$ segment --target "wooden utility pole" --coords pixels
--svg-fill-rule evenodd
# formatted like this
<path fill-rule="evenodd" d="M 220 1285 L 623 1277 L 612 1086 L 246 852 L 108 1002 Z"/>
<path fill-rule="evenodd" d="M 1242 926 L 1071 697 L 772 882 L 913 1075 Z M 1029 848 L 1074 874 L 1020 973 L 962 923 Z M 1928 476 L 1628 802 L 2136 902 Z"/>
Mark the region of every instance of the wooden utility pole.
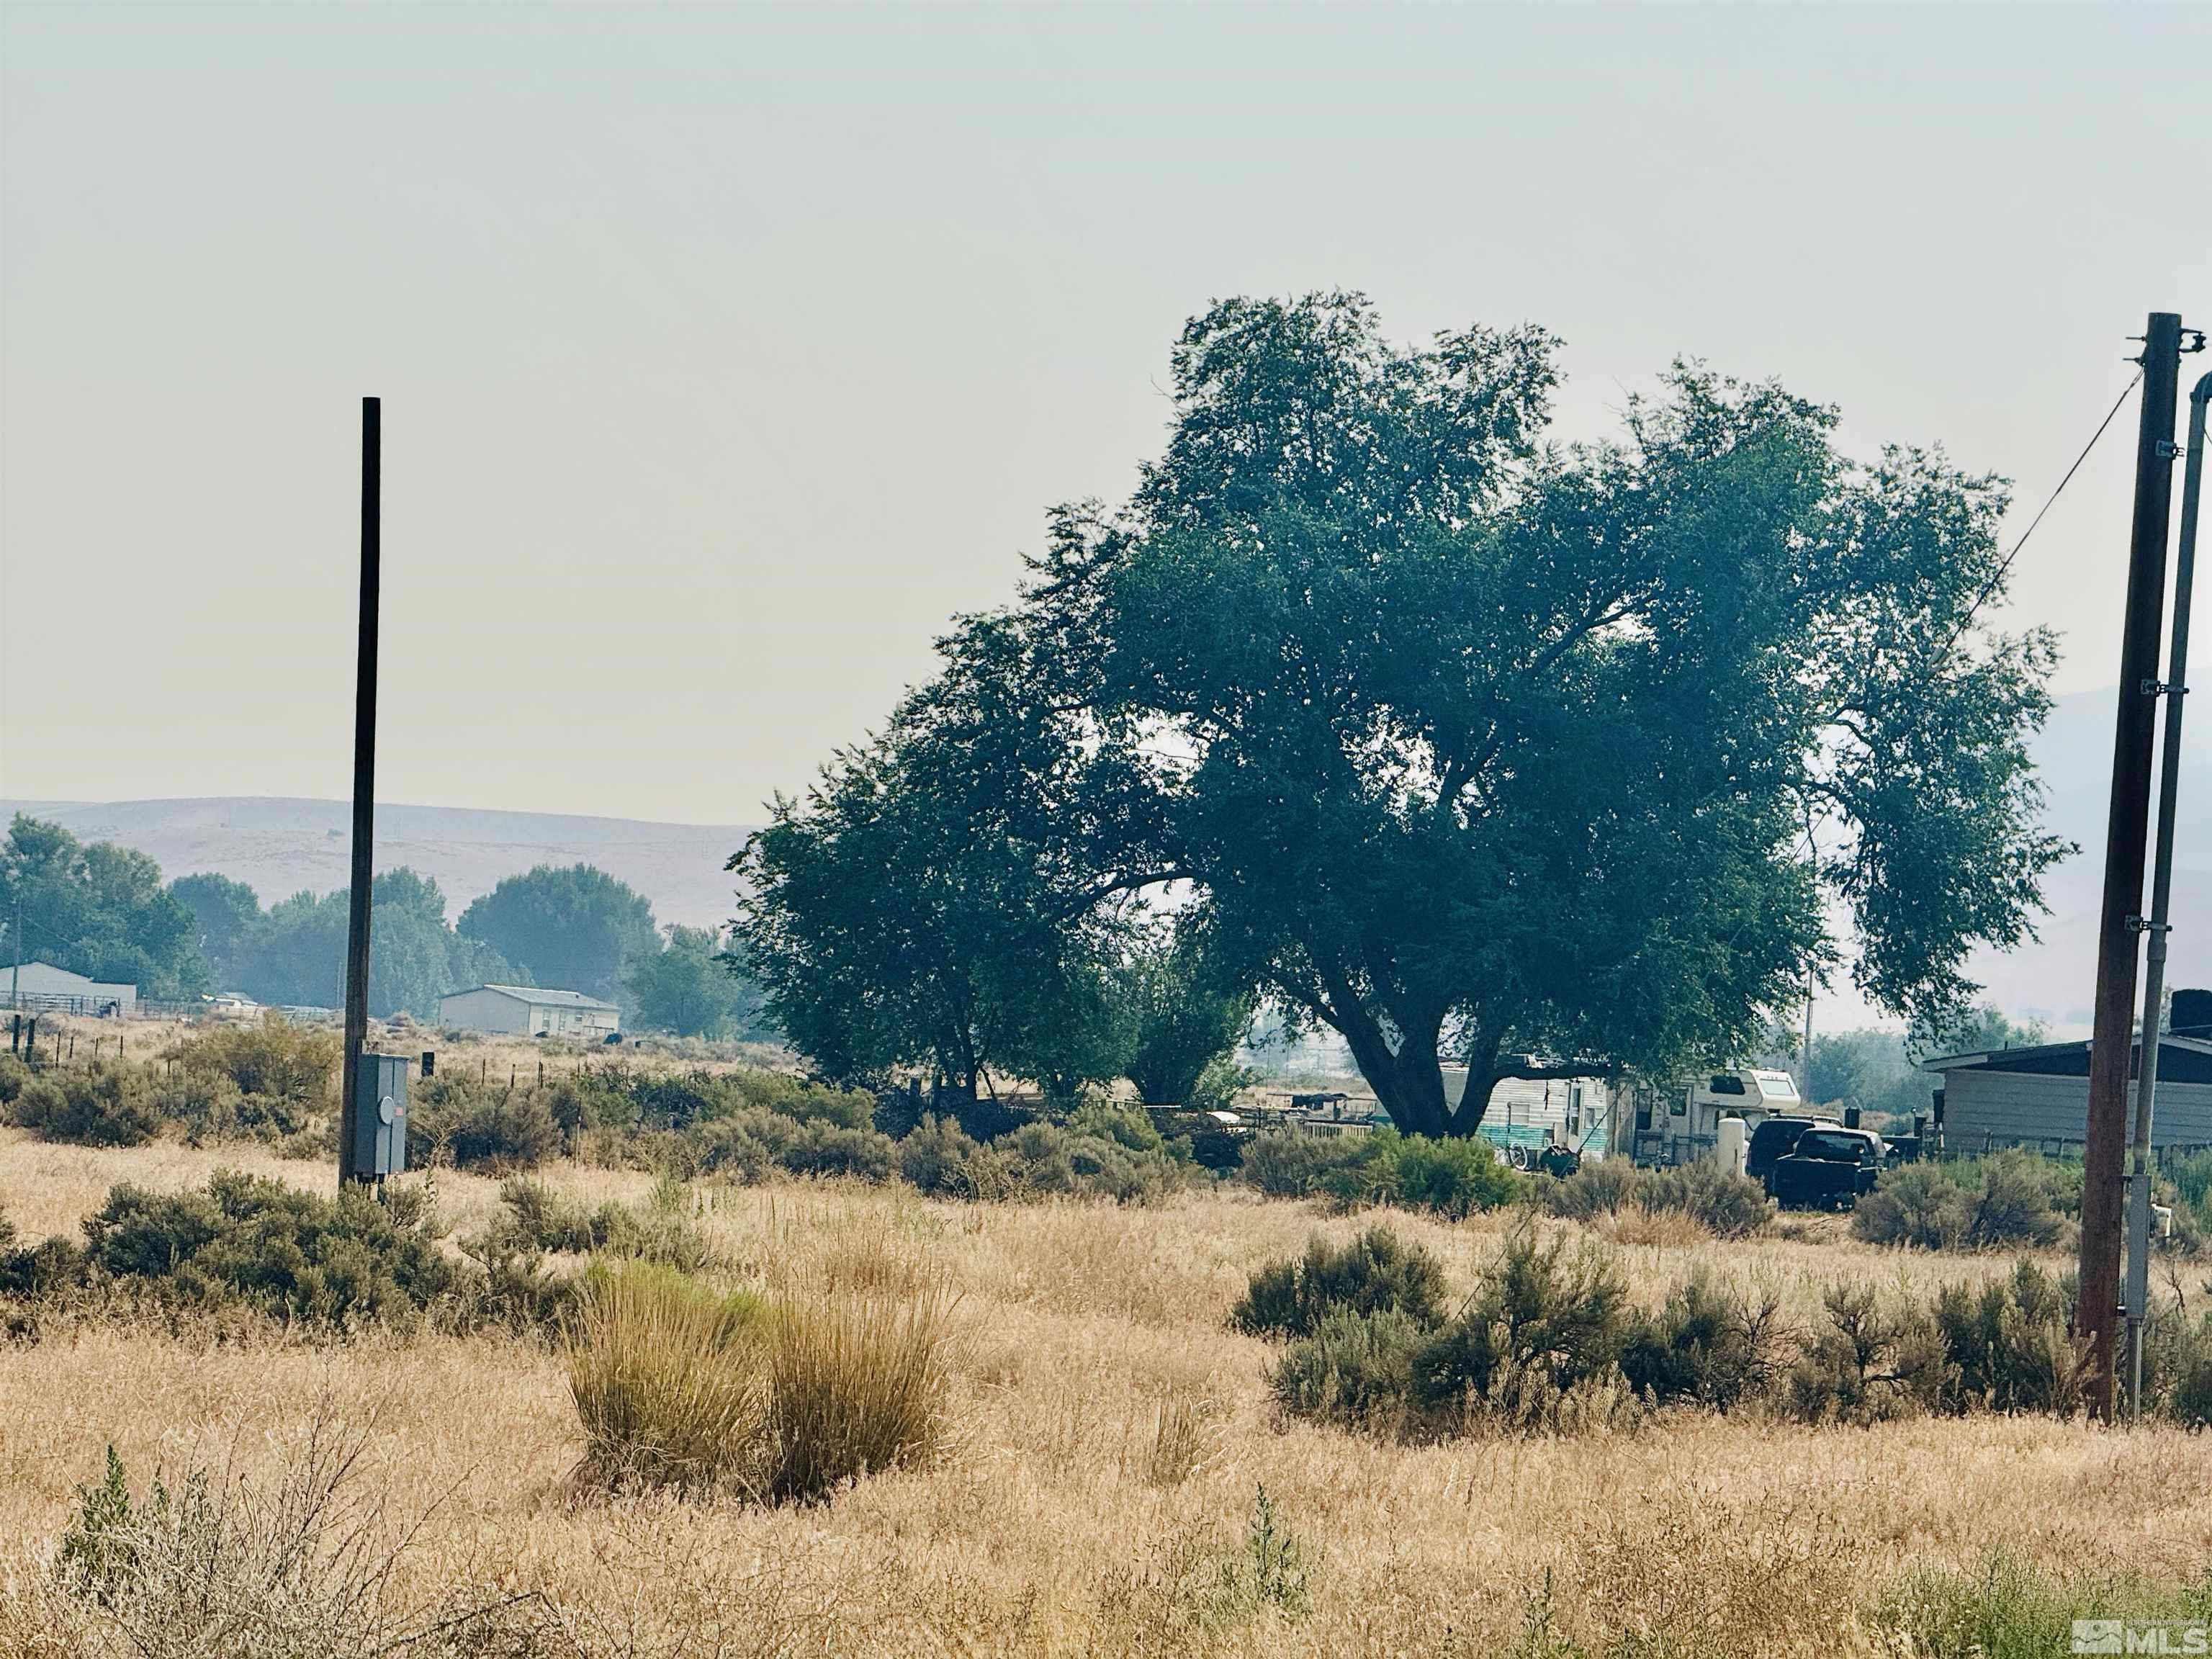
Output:
<path fill-rule="evenodd" d="M 365 1045 L 369 963 L 380 552 L 380 399 L 368 397 L 362 398 L 360 518 L 360 568 L 349 927 L 338 1170 L 340 1185 L 369 1178 L 356 1165 L 359 1063 Z"/>
<path fill-rule="evenodd" d="M 2138 445 L 2101 914 L 2085 1144 L 2077 1331 L 2087 1340 L 2088 1401 L 2098 1417 L 2109 1419 L 2114 1407 L 2124 1212 L 2124 1159 L 2142 915 L 2142 901 L 2158 695 L 2158 657 L 2162 631 L 2181 328 L 2178 313 L 2153 313 L 2144 338 Z"/>

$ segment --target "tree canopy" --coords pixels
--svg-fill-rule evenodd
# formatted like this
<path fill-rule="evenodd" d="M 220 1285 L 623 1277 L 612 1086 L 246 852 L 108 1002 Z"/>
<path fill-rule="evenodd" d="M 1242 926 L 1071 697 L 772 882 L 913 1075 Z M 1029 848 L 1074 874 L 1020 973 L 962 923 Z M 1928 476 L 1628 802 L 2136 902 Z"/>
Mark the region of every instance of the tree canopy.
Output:
<path fill-rule="evenodd" d="M 664 949 L 632 957 L 624 981 L 636 1008 L 636 1022 L 643 1027 L 712 1038 L 756 1034 L 762 1010 L 761 993 L 713 930 L 672 926 Z"/>
<path fill-rule="evenodd" d="M 2041 833 L 2026 739 L 2045 715 L 2052 639 L 1992 628 L 2006 574 L 1995 539 L 2003 488 L 1917 448 L 1856 463 L 1835 449 L 1833 410 L 1678 362 L 1656 397 L 1631 399 L 1620 441 L 1565 447 L 1544 441 L 1557 343 L 1538 328 L 1450 331 L 1417 349 L 1392 346 L 1358 295 L 1223 301 L 1187 325 L 1173 356 L 1174 416 L 1166 447 L 1124 507 L 1063 507 L 1016 606 L 964 622 L 942 646 L 944 673 L 903 703 L 885 739 L 841 757 L 806 801 L 785 804 L 749 853 L 750 923 L 763 945 L 795 947 L 770 998 L 835 1017 L 786 1027 L 804 1048 L 823 1023 L 910 1030 L 923 1012 L 885 988 L 956 942 L 964 985 L 1010 975 L 991 1046 L 1019 1046 L 1018 992 L 1044 982 L 1035 964 L 1084 958 L 1133 893 L 1188 890 L 1223 949 L 1297 1018 L 1338 1030 L 1395 1121 L 1424 1134 L 1472 1133 L 1500 1077 L 1583 1072 L 1601 1060 L 1652 1071 L 1747 1049 L 1811 979 L 1845 970 L 1874 1003 L 1925 1026 L 1949 1023 L 1970 1000 L 1965 952 L 2027 937 L 2059 842 Z M 950 875 L 887 937 L 917 870 Z M 1462 1105 L 1446 1103 L 1439 1066 L 1449 1057 L 1471 1071 Z M 1849 918 L 1855 951 L 1830 938 L 1829 904 Z M 887 857 L 899 836 L 920 836 L 927 857 Z"/>
<path fill-rule="evenodd" d="M 155 999 L 197 996 L 204 987 L 205 966 L 198 945 L 198 927 L 192 910 L 163 887 L 159 866 L 137 849 L 103 842 L 84 844 L 61 825 L 17 814 L 0 854 L 0 919 L 13 927 L 20 918 L 23 938 L 10 942 L 9 959 L 38 960 L 106 982 L 130 983 Z"/>
<path fill-rule="evenodd" d="M 441 996 L 484 982 L 529 982 L 499 951 L 458 934 L 446 923 L 446 897 L 435 880 L 404 866 L 378 873 L 372 882 L 368 1011 L 376 1018 L 404 1012 L 422 1020 L 434 1019 Z M 332 1007 L 343 1004 L 349 889 L 321 895 L 302 892 L 270 907 L 246 931 L 237 950 L 235 987 L 261 1002 Z"/>
<path fill-rule="evenodd" d="M 661 945 L 649 901 L 618 879 L 591 866 L 580 863 L 571 866 L 538 866 L 526 873 L 507 878 L 465 908 L 457 927 L 460 936 L 490 947 L 542 986 L 574 990 L 620 1002 L 624 998 L 623 969 L 632 957 L 658 952 Z"/>

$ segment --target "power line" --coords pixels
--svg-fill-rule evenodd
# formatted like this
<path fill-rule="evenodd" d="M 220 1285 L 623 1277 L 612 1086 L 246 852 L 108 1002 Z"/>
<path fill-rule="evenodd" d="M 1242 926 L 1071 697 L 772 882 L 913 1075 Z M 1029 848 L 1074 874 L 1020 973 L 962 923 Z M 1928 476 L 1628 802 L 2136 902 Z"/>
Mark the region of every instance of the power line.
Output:
<path fill-rule="evenodd" d="M 2139 368 L 2136 374 L 2122 391 L 2095 431 L 2026 530 L 2002 562 L 1996 573 L 1985 586 L 1982 598 L 1985 600 L 1990 591 L 2004 580 L 2015 559 L 2100 441 L 2130 394 L 2142 381 L 2143 371 Z"/>

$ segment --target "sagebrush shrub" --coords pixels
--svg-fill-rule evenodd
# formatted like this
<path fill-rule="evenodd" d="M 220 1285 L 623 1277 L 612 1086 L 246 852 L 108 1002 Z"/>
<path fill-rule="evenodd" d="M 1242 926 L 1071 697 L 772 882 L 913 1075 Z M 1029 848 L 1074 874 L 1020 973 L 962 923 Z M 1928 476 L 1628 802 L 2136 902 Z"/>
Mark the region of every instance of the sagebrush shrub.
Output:
<path fill-rule="evenodd" d="M 559 1154 L 562 1135 L 544 1091 L 488 1085 L 459 1074 L 439 1074 L 419 1086 L 410 1104 L 409 1164 L 424 1166 L 442 1154 L 459 1169 L 498 1173 L 535 1168 Z"/>
<path fill-rule="evenodd" d="M 967 1192 L 966 1164 L 979 1145 L 952 1119 L 926 1113 L 897 1146 L 902 1176 L 909 1183 L 927 1194 L 954 1195 Z"/>
<path fill-rule="evenodd" d="M 1324 1176 L 1358 1161 L 1350 1138 L 1312 1136 L 1275 1127 L 1255 1134 L 1243 1147 L 1240 1166 L 1241 1178 L 1268 1197 L 1302 1198 L 1321 1190 Z"/>
<path fill-rule="evenodd" d="M 1588 1159 L 1566 1177 L 1540 1183 L 1539 1189 L 1545 1208 L 1552 1214 L 1588 1223 L 1636 1205 L 1641 1189 L 1640 1173 L 1625 1157 Z"/>
<path fill-rule="evenodd" d="M 1630 1331 L 1628 1291 L 1614 1255 L 1596 1240 L 1555 1236 L 1548 1244 L 1539 1243 L 1534 1224 L 1525 1217 L 1509 1231 L 1465 1308 L 1431 1338 L 1413 1362 L 1413 1398 L 1425 1413 L 1447 1419 L 1485 1415 L 1523 1429 L 1560 1427 L 1585 1389 L 1618 1376 L 1620 1355 Z"/>
<path fill-rule="evenodd" d="M 2069 1190 L 2065 1165 L 2018 1150 L 1955 1163 L 1908 1164 L 1886 1173 L 1873 1193 L 1862 1196 L 1853 1212 L 1854 1235 L 1872 1243 L 1905 1244 L 1927 1249 L 1990 1249 L 2017 1245 L 2047 1246 L 2059 1240 L 2065 1225 L 2059 1206 Z M 2078 1209 L 2078 1181 L 2072 1188 L 2072 1200 Z"/>
<path fill-rule="evenodd" d="M 147 1144 L 155 1137 L 163 1121 L 144 1072 L 136 1066 L 101 1065 L 87 1069 L 36 1074 L 25 1084 L 9 1109 L 11 1121 L 44 1139 L 94 1146 L 126 1146 Z"/>
<path fill-rule="evenodd" d="M 1794 1414 L 1812 1422 L 1837 1421 L 1862 1426 L 1938 1408 L 1944 1399 L 1947 1366 L 1942 1334 L 1927 1308 L 1904 1298 L 1887 1305 L 1870 1285 L 1831 1286 L 1824 1294 L 1825 1322 L 1814 1334 L 1790 1375 L 1787 1396 Z"/>
<path fill-rule="evenodd" d="M 276 1181 L 218 1170 L 204 1190 L 156 1194 L 128 1184 L 117 1187 L 84 1224 L 88 1268 L 100 1279 L 160 1297 L 203 1306 L 243 1305 L 276 1317 L 313 1325 L 340 1326 L 364 1318 L 408 1321 L 457 1287 L 457 1269 L 436 1245 L 428 1217 L 403 1203 L 382 1204 L 357 1187 L 335 1198 L 300 1191 Z"/>
<path fill-rule="evenodd" d="M 1641 1172 L 1638 1202 L 1650 1212 L 1678 1211 L 1690 1216 L 1717 1237 L 1730 1239 L 1747 1237 L 1765 1227 L 1773 1212 L 1773 1205 L 1759 1183 L 1709 1158 Z"/>
<path fill-rule="evenodd" d="M 272 1009 L 251 1025 L 212 1025 L 201 1029 L 173 1048 L 167 1056 L 185 1073 L 228 1079 L 240 1094 L 289 1102 L 297 1109 L 326 1110 L 334 1102 L 342 1044 L 337 1033 L 295 1024 Z"/>
<path fill-rule="evenodd" d="M 2005 1412 L 2033 1411 L 2069 1415 L 2082 1403 L 2085 1352 L 2071 1333 L 2074 1298 L 2063 1285 L 2029 1260 L 2017 1261 L 2009 1279 L 1985 1285 L 1978 1292 L 1966 1285 L 1945 1285 L 1939 1291 L 1934 1310 L 1949 1369 L 1946 1387 L 1957 1403 Z"/>
<path fill-rule="evenodd" d="M 1442 1321 L 1444 1283 L 1441 1265 L 1421 1245 L 1403 1243 L 1389 1228 L 1376 1227 L 1338 1247 L 1316 1236 L 1310 1242 L 1302 1261 L 1275 1263 L 1252 1276 L 1247 1292 L 1231 1314 L 1231 1327 L 1251 1334 L 1293 1337 L 1312 1334 L 1328 1315 L 1340 1310 L 1362 1315 L 1393 1309 L 1425 1328 Z"/>
<path fill-rule="evenodd" d="M 1430 1329 L 1393 1307 L 1361 1313 L 1342 1307 L 1329 1310 L 1310 1332 L 1291 1343 L 1268 1377 L 1277 1403 L 1290 1414 L 1343 1427 L 1382 1430 L 1405 1426 L 1412 1394 L 1412 1366 L 1431 1337 Z"/>
<path fill-rule="evenodd" d="M 1619 1360 L 1626 1380 L 1639 1396 L 1654 1405 L 1688 1400 L 1724 1412 L 1768 1392 L 1783 1370 L 1783 1346 L 1787 1338 L 1779 1296 L 1769 1288 L 1753 1291 L 1721 1281 L 1702 1267 L 1670 1293 L 1657 1314 L 1633 1321 Z"/>
<path fill-rule="evenodd" d="M 1965 1237 L 1974 1204 L 1967 1193 L 1932 1164 L 1912 1164 L 1887 1172 L 1871 1193 L 1861 1195 L 1853 1209 L 1850 1225 L 1855 1236 L 1869 1243 L 1909 1245 L 1925 1249 L 1953 1249 Z"/>

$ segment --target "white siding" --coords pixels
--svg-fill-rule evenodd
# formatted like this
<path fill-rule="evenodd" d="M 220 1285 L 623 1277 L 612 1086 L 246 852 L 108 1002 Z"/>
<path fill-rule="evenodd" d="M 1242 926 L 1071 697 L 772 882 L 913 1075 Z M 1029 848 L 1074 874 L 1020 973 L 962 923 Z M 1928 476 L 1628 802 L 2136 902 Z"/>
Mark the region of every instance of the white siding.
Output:
<path fill-rule="evenodd" d="M 2088 1085 L 2086 1079 L 1996 1072 L 1962 1066 L 1945 1072 L 1945 1149 L 1952 1154 L 1977 1154 L 1987 1145 L 2038 1144 L 2046 1141 L 2080 1144 L 2085 1136 Z M 2153 1144 L 2159 1147 L 2212 1146 L 2212 1085 L 2170 1083 L 2162 1079 L 2156 1091 L 2153 1122 Z M 2135 1085 L 2130 1083 L 2129 1099 L 2131 1116 Z"/>
<path fill-rule="evenodd" d="M 1559 1143 L 1578 1149 L 1587 1156 L 1603 1156 L 1613 1137 L 1612 1098 L 1607 1083 L 1601 1079 L 1537 1080 L 1506 1079 L 1496 1085 L 1484 1121 L 1486 1128 L 1520 1131 L 1553 1129 Z M 1455 1109 L 1466 1091 L 1468 1076 L 1465 1067 L 1443 1067 L 1445 1097 Z M 1575 1111 L 1577 1091 L 1580 1092 L 1580 1110 Z"/>
<path fill-rule="evenodd" d="M 439 1007 L 440 1024 L 459 1030 L 507 1034 L 527 1034 L 533 1029 L 531 1021 L 532 1007 L 522 1000 L 497 991 L 482 988 L 441 998 Z"/>

